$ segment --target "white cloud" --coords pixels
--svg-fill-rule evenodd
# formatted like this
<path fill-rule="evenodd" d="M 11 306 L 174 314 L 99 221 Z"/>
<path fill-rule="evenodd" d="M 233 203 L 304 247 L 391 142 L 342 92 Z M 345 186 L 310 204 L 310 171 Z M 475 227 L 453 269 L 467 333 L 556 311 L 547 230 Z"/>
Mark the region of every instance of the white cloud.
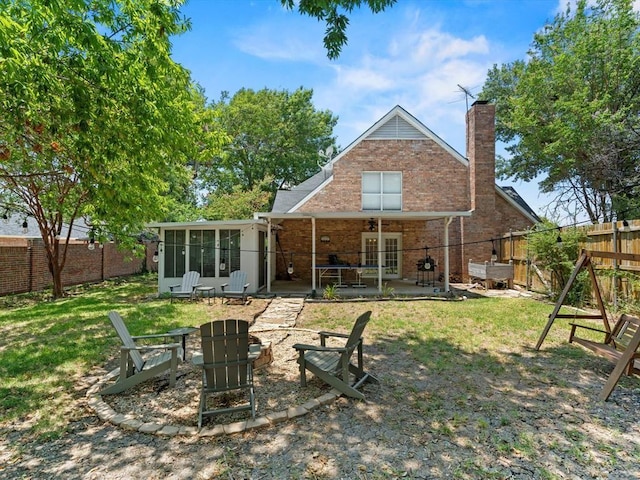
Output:
<path fill-rule="evenodd" d="M 314 26 L 310 28 L 296 28 L 301 19 L 293 17 L 294 22 L 289 16 L 285 16 L 283 21 L 270 19 L 270 22 L 255 23 L 236 31 L 233 36 L 233 45 L 244 53 L 266 60 L 280 60 L 292 62 L 296 61 L 311 62 L 326 62 L 326 52 L 318 39 L 322 38 L 322 30 Z"/>
<path fill-rule="evenodd" d="M 431 24 L 426 29 L 417 22 L 402 23 L 397 32 L 389 31 L 385 43 L 373 54 L 367 51 L 358 58 L 345 58 L 344 63 L 334 67 L 335 75 L 330 82 L 314 87 L 315 101 L 324 107 L 341 113 L 337 131 L 343 146 L 355 138 L 396 105 L 400 104 L 453 146 L 464 153 L 464 133 L 465 97 L 458 85 L 477 90 L 483 83 L 487 72 L 495 60 L 490 59 L 490 44 L 485 36 L 461 37 L 438 29 Z M 351 44 L 350 49 L 351 56 L 358 46 Z"/>

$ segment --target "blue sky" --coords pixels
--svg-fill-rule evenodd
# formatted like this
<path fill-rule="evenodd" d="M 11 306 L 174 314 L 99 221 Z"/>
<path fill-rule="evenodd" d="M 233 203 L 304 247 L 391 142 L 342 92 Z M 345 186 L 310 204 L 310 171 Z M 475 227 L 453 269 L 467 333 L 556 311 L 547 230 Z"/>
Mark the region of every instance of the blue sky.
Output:
<path fill-rule="evenodd" d="M 302 87 L 314 90 L 313 102 L 317 109 L 328 109 L 340 118 L 334 132 L 342 149 L 396 105 L 401 105 L 462 154 L 465 153 L 465 97 L 458 85 L 478 94 L 492 65 L 525 58 L 535 32 L 566 7 L 566 0 L 402 0 L 386 11 L 375 15 L 366 8 L 352 12 L 347 33 L 349 41 L 338 60 L 328 60 L 323 44 L 324 25 L 314 19 L 283 9 L 278 0 L 189 0 L 182 10 L 185 16 L 191 19 L 192 30 L 173 39 L 173 58 L 191 71 L 193 79 L 203 87 L 209 100 L 217 100 L 223 90 L 233 94 L 241 88 L 291 90 Z M 539 194 L 536 181 L 529 184 L 501 181 L 499 185 L 513 185 L 537 213 L 543 213 L 551 198 Z"/>

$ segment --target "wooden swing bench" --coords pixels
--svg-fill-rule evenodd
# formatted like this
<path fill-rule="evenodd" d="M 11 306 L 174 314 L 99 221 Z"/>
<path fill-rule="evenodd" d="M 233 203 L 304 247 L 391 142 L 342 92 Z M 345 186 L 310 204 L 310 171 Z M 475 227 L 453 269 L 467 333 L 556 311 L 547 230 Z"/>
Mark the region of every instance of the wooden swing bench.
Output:
<path fill-rule="evenodd" d="M 610 332 L 592 327 L 578 324 L 571 323 L 570 343 L 577 343 L 612 362 L 615 366 L 599 396 L 600 401 L 607 400 L 623 373 L 629 375 L 640 374 L 640 354 L 638 350 L 640 345 L 640 318 L 626 314 L 622 314 Z M 604 342 L 594 341 L 575 336 L 578 328 L 599 332 L 605 335 Z"/>

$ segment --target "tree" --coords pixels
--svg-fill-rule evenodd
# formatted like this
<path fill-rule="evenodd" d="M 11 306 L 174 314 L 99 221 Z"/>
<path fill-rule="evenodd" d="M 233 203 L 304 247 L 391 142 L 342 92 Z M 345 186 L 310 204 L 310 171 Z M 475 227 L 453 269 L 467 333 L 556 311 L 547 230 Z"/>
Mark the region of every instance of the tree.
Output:
<path fill-rule="evenodd" d="M 271 180 L 267 177 L 263 182 L 256 184 L 251 190 L 245 190 L 239 185 L 235 185 L 230 192 L 215 191 L 208 196 L 206 204 L 203 208 L 203 216 L 209 220 L 249 219 L 253 217 L 254 212 L 266 211 L 270 202 L 271 194 L 268 189 Z"/>
<path fill-rule="evenodd" d="M 578 259 L 580 252 L 580 247 L 586 240 L 586 236 L 583 230 L 576 228 L 560 229 L 559 226 L 545 219 L 545 220 L 535 225 L 533 230 L 527 235 L 528 248 L 536 266 L 541 268 L 549 273 L 551 278 L 550 293 L 554 298 L 558 298 L 560 294 L 564 289 Z M 586 272 L 582 272 L 574 283 L 568 297 L 570 303 L 577 306 L 584 304 L 589 292 L 589 279 L 586 275 Z"/>
<path fill-rule="evenodd" d="M 170 36 L 183 32 L 189 26 L 179 18 L 179 1 L 135 0 L 77 0 L 61 2 L 42 0 L 0 0 L 0 140 L 0 203 L 11 210 L 33 217 L 38 223 L 53 280 L 53 295 L 57 298 L 64 295 L 61 273 L 65 265 L 69 238 L 60 238 L 64 224 L 71 229 L 78 217 L 85 217 L 95 227 L 89 235 L 99 240 L 107 235 L 118 240 L 126 247 L 135 248 L 138 234 L 146 221 L 163 217 L 169 177 L 177 178 L 184 174 L 186 161 L 196 155 L 197 122 L 194 113 L 199 93 L 191 84 L 188 72 L 170 59 Z"/>
<path fill-rule="evenodd" d="M 544 192 L 556 192 L 558 203 L 573 201 L 596 223 L 629 216 L 640 184 L 640 165 L 638 158 L 640 143 L 640 77 L 636 74 L 640 61 L 640 17 L 633 10 L 631 0 L 600 0 L 593 6 L 580 0 L 573 15 L 569 9 L 535 35 L 528 60 L 492 67 L 481 96 L 497 104 L 497 138 L 509 144 L 506 149 L 510 156 L 498 160 L 499 175 L 529 181 L 539 175 L 547 175 L 539 185 Z"/>
<path fill-rule="evenodd" d="M 313 17 L 320 21 L 324 21 L 327 27 L 324 38 L 324 44 L 327 54 L 330 59 L 334 59 L 338 58 L 343 46 L 347 44 L 346 30 L 349 23 L 347 15 L 352 12 L 354 8 L 359 8 L 363 5 L 367 5 L 373 13 L 378 13 L 395 4 L 397 0 L 280 0 L 282 5 L 291 10 L 297 7 L 299 13 Z"/>
<path fill-rule="evenodd" d="M 217 111 L 218 128 L 231 138 L 230 142 L 222 147 L 222 155 L 211 162 L 200 166 L 198 176 L 203 186 L 216 194 L 213 199 L 218 198 L 222 195 L 240 191 L 249 192 L 258 186 L 273 196 L 277 189 L 298 184 L 319 170 L 320 157 L 318 151 L 332 145 L 336 139 L 331 134 L 338 119 L 328 111 L 317 111 L 312 104 L 312 90 L 300 88 L 293 92 L 264 89 L 257 91 L 242 88 L 230 100 L 225 93 L 212 108 Z M 269 179 L 269 185 L 264 184 L 264 179 Z"/>

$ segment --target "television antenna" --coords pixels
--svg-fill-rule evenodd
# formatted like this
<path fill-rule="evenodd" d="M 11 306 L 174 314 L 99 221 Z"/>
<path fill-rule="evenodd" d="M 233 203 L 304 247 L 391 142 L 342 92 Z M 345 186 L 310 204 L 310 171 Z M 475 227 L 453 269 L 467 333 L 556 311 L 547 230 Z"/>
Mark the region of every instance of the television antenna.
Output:
<path fill-rule="evenodd" d="M 469 89 L 464 87 L 459 84 L 456 85 L 465 96 L 466 109 L 468 112 L 469 107 L 468 105 L 468 101 L 469 97 L 475 100 L 475 96 L 471 93 Z"/>

